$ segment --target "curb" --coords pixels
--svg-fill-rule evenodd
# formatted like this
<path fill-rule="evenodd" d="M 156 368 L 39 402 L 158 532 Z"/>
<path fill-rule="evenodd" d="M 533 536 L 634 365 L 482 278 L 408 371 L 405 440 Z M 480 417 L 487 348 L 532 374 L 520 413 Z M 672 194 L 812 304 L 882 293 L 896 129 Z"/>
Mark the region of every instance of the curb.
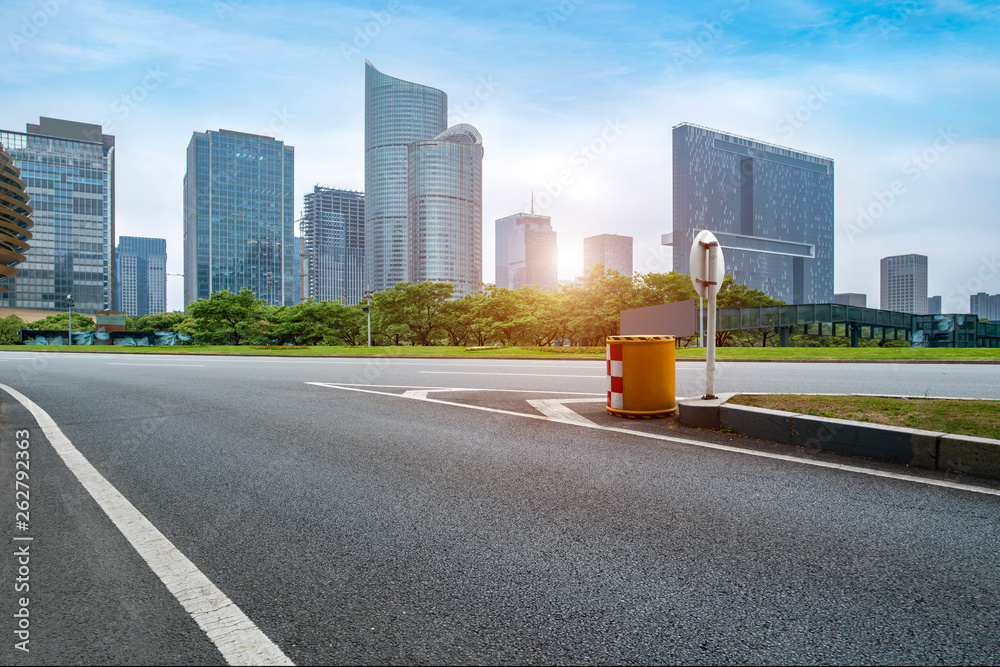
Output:
<path fill-rule="evenodd" d="M 713 400 L 695 399 L 680 399 L 678 405 L 680 422 L 685 426 L 731 432 L 741 435 L 816 450 L 871 458 L 939 471 L 958 473 L 1000 480 L 1000 440 L 864 423 L 737 405 L 727 405 L 727 401 L 738 394 L 724 394 Z"/>

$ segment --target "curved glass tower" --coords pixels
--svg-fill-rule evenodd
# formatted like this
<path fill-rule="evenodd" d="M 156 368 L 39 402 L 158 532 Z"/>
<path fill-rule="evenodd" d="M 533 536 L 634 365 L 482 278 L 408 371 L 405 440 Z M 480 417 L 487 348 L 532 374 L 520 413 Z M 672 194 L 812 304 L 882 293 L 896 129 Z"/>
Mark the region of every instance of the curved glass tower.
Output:
<path fill-rule="evenodd" d="M 440 90 L 390 77 L 378 71 L 370 62 L 366 61 L 365 162 L 365 288 L 379 291 L 408 280 L 407 225 L 408 192 L 407 183 L 407 150 L 411 143 L 436 137 L 447 128 L 447 95 Z"/>
<path fill-rule="evenodd" d="M 33 236 L 29 230 L 34 226 L 30 217 L 33 211 L 28 204 L 29 198 L 25 191 L 26 187 L 19 170 L 14 164 L 12 159 L 0 143 L 0 278 L 4 279 L 0 284 L 0 292 L 6 292 L 7 288 L 2 283 L 20 271 L 14 266 L 26 260 L 24 253 L 30 248 L 27 242 Z"/>
<path fill-rule="evenodd" d="M 458 124 L 429 140 L 413 142 L 408 149 L 408 194 L 409 282 L 438 281 L 455 285 L 454 296 L 459 298 L 478 290 L 482 279 L 482 168 L 483 148 L 481 134 L 470 124 Z"/>

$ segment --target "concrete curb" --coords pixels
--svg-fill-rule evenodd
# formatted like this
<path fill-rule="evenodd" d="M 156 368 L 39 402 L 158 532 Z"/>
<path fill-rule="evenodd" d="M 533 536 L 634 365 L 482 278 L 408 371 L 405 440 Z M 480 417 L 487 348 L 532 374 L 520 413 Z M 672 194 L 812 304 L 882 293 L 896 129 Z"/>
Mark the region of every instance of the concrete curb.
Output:
<path fill-rule="evenodd" d="M 1000 440 L 864 423 L 737 405 L 728 405 L 727 401 L 737 394 L 725 394 L 714 400 L 694 399 L 680 399 L 678 405 L 680 422 L 685 426 L 725 431 L 793 446 L 878 459 L 934 470 L 962 473 L 992 479 L 1000 479 Z"/>

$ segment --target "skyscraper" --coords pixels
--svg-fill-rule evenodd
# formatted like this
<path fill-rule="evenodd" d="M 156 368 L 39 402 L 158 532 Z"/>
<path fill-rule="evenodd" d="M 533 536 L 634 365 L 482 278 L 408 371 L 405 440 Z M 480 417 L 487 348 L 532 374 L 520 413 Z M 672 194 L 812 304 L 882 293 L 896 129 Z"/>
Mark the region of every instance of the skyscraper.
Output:
<path fill-rule="evenodd" d="M 616 271 L 622 275 L 633 276 L 633 238 L 629 236 L 620 236 L 613 233 L 584 238 L 584 269 L 585 273 L 594 265 L 599 263 L 604 265 L 606 269 Z"/>
<path fill-rule="evenodd" d="M 523 286 L 535 286 L 541 289 L 555 289 L 558 285 L 557 233 L 552 229 L 550 216 L 519 213 L 496 220 L 496 286 L 515 290 Z"/>
<path fill-rule="evenodd" d="M 996 321 L 1000 320 L 1000 294 L 991 295 L 983 292 L 974 295 L 970 295 L 970 312 L 976 315 L 980 318 L 988 319 L 992 321 Z"/>
<path fill-rule="evenodd" d="M 114 248 L 115 174 L 115 137 L 103 133 L 102 126 L 42 117 L 37 125 L 27 123 L 26 132 L 0 131 L 0 141 L 18 169 L 32 203 L 34 226 L 30 252 L 20 267 L 20 274 L 7 279 L 8 291 L 0 294 L 0 306 L 57 310 L 65 308 L 67 296 L 72 296 L 77 310 L 93 312 L 115 308 Z"/>
<path fill-rule="evenodd" d="M 834 294 L 832 303 L 837 304 L 865 308 L 867 307 L 867 295 L 860 293 L 841 293 L 837 294 Z"/>
<path fill-rule="evenodd" d="M 688 274 L 690 248 L 699 230 L 712 231 L 724 249 L 726 270 L 738 282 L 790 303 L 830 303 L 833 296 L 834 270 L 834 163 L 826 158 L 686 123 L 673 127 L 673 269 Z"/>
<path fill-rule="evenodd" d="M 446 282 L 455 285 L 454 297 L 461 297 L 478 290 L 482 281 L 482 137 L 472 125 L 458 124 L 430 139 L 411 143 L 408 148 L 408 280 L 415 283 L 427 281 Z"/>
<path fill-rule="evenodd" d="M 228 130 L 194 132 L 187 151 L 187 170 L 184 182 L 184 223 L 185 305 L 222 290 L 237 292 L 247 287 L 270 305 L 291 305 L 294 301 L 295 264 L 298 260 L 293 251 L 294 223 L 294 148 L 274 138 Z"/>
<path fill-rule="evenodd" d="M 370 62 L 366 61 L 365 156 L 365 289 L 380 291 L 409 279 L 408 258 L 408 148 L 413 142 L 430 139 L 444 132 L 447 126 L 447 95 L 440 90 L 390 77 L 378 71 Z"/>
<path fill-rule="evenodd" d="M 359 303 L 364 294 L 365 238 L 365 194 L 359 192 L 329 188 L 316 185 L 312 193 L 307 193 L 304 198 L 304 215 L 302 221 L 303 254 L 307 257 L 307 269 L 304 284 L 308 289 L 301 296 L 322 300 L 343 299 L 349 306 Z"/>
<path fill-rule="evenodd" d="M 912 254 L 888 257 L 881 259 L 880 298 L 880 309 L 922 315 L 928 314 L 928 257 L 921 255 Z"/>
<path fill-rule="evenodd" d="M 8 279 L 18 274 L 20 269 L 14 268 L 26 259 L 24 254 L 30 247 L 28 242 L 32 239 L 31 229 L 34 224 L 30 218 L 33 209 L 28 205 L 29 199 L 25 191 L 26 185 L 21 179 L 21 174 L 1 143 L 0 145 L 0 294 L 7 291 L 5 284 Z"/>
<path fill-rule="evenodd" d="M 116 264 L 118 295 L 118 308 L 130 316 L 139 316 L 166 312 L 166 240 L 161 238 L 128 237 L 122 236 L 119 240 L 116 256 Z"/>

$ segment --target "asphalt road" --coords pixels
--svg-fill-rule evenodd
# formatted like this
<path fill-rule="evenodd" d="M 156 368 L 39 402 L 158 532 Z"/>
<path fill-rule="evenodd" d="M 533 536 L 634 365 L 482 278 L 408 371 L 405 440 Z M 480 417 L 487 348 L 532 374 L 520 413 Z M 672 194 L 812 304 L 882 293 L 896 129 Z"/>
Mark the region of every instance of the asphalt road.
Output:
<path fill-rule="evenodd" d="M 680 428 L 670 422 L 627 423 L 603 415 L 604 364 L 584 361 L 314 360 L 2 353 L 0 380 L 42 408 L 96 470 L 295 664 L 526 663 L 766 663 L 995 664 L 999 662 L 1000 497 L 976 481 L 926 474 L 925 479 L 981 485 L 984 493 L 879 475 L 916 475 L 905 467 L 834 457 L 781 458 L 791 449 Z M 21 592 L 15 591 L 19 562 L 4 557 L 0 607 L 3 664 L 225 664 L 221 652 L 63 462 L 24 405 L 0 390 L 0 523 L 9 555 L 30 541 L 30 654 L 15 648 Z M 1000 398 L 996 366 L 823 365 L 720 363 L 718 391 L 854 391 Z M 30 442 L 30 528 L 18 531 L 15 520 L 16 432 L 25 430 Z M 561 400 L 591 427 L 549 421 L 528 400 Z M 678 395 L 697 395 L 703 388 L 702 364 L 678 364 Z M 824 460 L 846 462 L 861 471 L 822 467 Z M 736 444 L 747 453 L 708 447 Z"/>

